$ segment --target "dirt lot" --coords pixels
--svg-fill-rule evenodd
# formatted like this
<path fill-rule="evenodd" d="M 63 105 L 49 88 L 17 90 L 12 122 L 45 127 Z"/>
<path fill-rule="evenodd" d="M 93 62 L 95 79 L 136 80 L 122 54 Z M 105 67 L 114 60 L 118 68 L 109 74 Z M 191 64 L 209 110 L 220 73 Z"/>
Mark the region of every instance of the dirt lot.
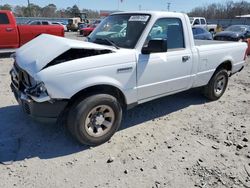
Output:
<path fill-rule="evenodd" d="M 227 91 L 219 101 L 209 102 L 200 94 L 199 90 L 194 90 L 167 97 L 141 105 L 127 112 L 124 117 L 122 127 L 109 142 L 94 148 L 79 145 L 71 137 L 62 125 L 44 124 L 35 122 L 22 112 L 14 98 L 9 86 L 10 82 L 9 71 L 12 65 L 12 59 L 0 59 L 0 178 L 0 188 L 15 187 L 82 187 L 127 187 L 141 187 L 145 188 L 172 187 L 250 187 L 250 72 L 249 63 L 242 72 L 231 77 Z M 74 36 L 71 32 L 68 36 Z"/>

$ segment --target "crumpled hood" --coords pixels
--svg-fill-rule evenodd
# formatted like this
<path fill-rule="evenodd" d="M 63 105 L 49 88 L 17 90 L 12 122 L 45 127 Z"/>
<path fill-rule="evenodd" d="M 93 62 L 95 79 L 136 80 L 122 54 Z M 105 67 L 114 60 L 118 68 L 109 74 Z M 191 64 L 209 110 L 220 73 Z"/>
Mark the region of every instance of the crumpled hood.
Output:
<path fill-rule="evenodd" d="M 44 68 L 47 64 L 57 57 L 70 49 L 74 48 L 75 49 L 85 49 L 108 50 L 113 50 L 113 48 L 102 45 L 86 42 L 69 39 L 64 38 L 46 34 L 44 34 L 34 39 L 17 50 L 15 54 L 16 61 L 19 66 L 31 75 L 38 72 Z"/>

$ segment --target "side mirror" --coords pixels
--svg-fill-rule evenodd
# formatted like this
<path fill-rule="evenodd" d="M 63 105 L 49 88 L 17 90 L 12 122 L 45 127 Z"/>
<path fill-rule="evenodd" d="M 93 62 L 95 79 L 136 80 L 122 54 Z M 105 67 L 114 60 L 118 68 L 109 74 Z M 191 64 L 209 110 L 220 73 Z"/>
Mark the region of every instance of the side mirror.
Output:
<path fill-rule="evenodd" d="M 143 47 L 142 50 L 142 54 L 158 53 L 163 52 L 167 52 L 167 40 L 165 39 L 161 40 L 151 40 L 148 42 L 148 46 L 147 47 Z"/>

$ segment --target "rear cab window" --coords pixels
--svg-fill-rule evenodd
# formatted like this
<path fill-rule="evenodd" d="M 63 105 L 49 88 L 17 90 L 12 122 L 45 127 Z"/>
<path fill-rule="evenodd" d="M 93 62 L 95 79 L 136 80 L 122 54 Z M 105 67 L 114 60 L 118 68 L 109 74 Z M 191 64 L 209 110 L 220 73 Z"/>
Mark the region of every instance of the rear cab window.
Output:
<path fill-rule="evenodd" d="M 0 25 L 9 24 L 10 24 L 9 18 L 8 17 L 6 13 L 0 13 Z"/>

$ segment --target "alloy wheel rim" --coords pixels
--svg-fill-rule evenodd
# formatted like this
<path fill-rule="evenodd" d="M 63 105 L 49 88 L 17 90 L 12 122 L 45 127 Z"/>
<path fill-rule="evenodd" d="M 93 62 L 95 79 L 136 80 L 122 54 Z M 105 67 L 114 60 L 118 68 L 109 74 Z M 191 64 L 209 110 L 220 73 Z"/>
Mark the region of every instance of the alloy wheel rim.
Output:
<path fill-rule="evenodd" d="M 86 118 L 85 123 L 85 128 L 88 134 L 93 137 L 100 137 L 106 134 L 110 130 L 113 125 L 115 118 L 115 114 L 113 110 L 110 106 L 104 105 L 99 105 L 91 109 Z"/>
<path fill-rule="evenodd" d="M 214 86 L 214 91 L 217 96 L 221 95 L 224 90 L 226 82 L 226 77 L 224 75 L 220 75 L 220 77 L 219 75 Z"/>

